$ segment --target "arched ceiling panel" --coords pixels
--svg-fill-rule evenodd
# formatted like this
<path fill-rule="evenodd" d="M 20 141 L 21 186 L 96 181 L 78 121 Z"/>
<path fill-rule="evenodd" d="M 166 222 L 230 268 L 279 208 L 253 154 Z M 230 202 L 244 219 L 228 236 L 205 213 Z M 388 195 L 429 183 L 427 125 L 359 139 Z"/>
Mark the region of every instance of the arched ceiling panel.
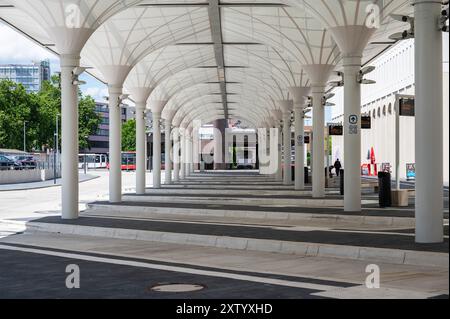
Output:
<path fill-rule="evenodd" d="M 101 26 L 90 38 L 82 52 L 82 57 L 93 66 L 100 69 L 104 66 L 129 66 L 133 67 L 153 52 L 170 45 L 185 41 L 190 42 L 198 42 L 211 41 L 208 12 L 205 8 L 175 7 L 135 7 L 123 11 L 116 15 Z"/>

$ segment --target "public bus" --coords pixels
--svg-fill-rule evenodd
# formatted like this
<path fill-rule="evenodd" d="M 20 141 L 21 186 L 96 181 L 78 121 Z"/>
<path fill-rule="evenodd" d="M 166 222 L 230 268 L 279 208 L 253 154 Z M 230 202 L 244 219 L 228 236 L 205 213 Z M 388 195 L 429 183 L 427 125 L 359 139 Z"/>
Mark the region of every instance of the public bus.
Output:
<path fill-rule="evenodd" d="M 79 169 L 84 169 L 86 164 L 87 169 L 103 169 L 107 168 L 107 161 L 108 163 L 107 155 L 103 154 L 79 154 L 79 166 L 78 164 Z"/>
<path fill-rule="evenodd" d="M 122 152 L 121 155 L 121 169 L 124 170 L 128 171 L 132 171 L 136 170 L 136 152 Z M 109 161 L 107 164 L 107 168 L 109 169 Z"/>

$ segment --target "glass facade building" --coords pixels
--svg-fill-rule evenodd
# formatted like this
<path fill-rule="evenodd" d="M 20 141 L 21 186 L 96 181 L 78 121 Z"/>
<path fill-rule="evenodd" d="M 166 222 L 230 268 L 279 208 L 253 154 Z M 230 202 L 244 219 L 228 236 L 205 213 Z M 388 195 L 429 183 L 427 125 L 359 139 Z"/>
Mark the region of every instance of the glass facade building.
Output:
<path fill-rule="evenodd" d="M 0 65 L 0 80 L 4 80 L 8 79 L 12 81 L 17 83 L 21 83 L 25 88 L 27 92 L 38 92 L 41 88 L 43 81 L 50 80 L 51 74 L 50 66 L 50 62 L 48 60 L 30 64 L 16 64 Z"/>

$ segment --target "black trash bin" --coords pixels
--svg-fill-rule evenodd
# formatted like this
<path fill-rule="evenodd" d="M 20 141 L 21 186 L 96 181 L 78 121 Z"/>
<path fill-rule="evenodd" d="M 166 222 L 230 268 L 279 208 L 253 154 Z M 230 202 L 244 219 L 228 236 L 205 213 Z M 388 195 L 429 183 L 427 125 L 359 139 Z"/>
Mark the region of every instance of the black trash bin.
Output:
<path fill-rule="evenodd" d="M 391 207 L 392 205 L 391 190 L 391 174 L 387 172 L 379 172 L 378 174 L 379 188 L 379 206 L 382 207 Z"/>
<path fill-rule="evenodd" d="M 340 195 L 344 195 L 344 169 L 340 169 Z"/>

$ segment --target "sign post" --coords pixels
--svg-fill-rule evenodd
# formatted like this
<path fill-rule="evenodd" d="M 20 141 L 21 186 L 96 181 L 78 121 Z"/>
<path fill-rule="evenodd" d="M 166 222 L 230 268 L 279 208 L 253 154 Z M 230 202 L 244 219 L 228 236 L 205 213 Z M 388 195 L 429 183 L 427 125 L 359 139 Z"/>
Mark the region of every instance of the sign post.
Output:
<path fill-rule="evenodd" d="M 395 108 L 396 112 L 395 136 L 395 164 L 396 170 L 395 174 L 396 184 L 396 190 L 401 190 L 400 179 L 400 115 L 410 116 L 414 116 L 414 103 L 404 104 L 404 100 L 414 101 L 415 96 L 411 95 L 404 95 L 396 94 Z M 405 111 L 404 106 L 408 106 Z"/>

